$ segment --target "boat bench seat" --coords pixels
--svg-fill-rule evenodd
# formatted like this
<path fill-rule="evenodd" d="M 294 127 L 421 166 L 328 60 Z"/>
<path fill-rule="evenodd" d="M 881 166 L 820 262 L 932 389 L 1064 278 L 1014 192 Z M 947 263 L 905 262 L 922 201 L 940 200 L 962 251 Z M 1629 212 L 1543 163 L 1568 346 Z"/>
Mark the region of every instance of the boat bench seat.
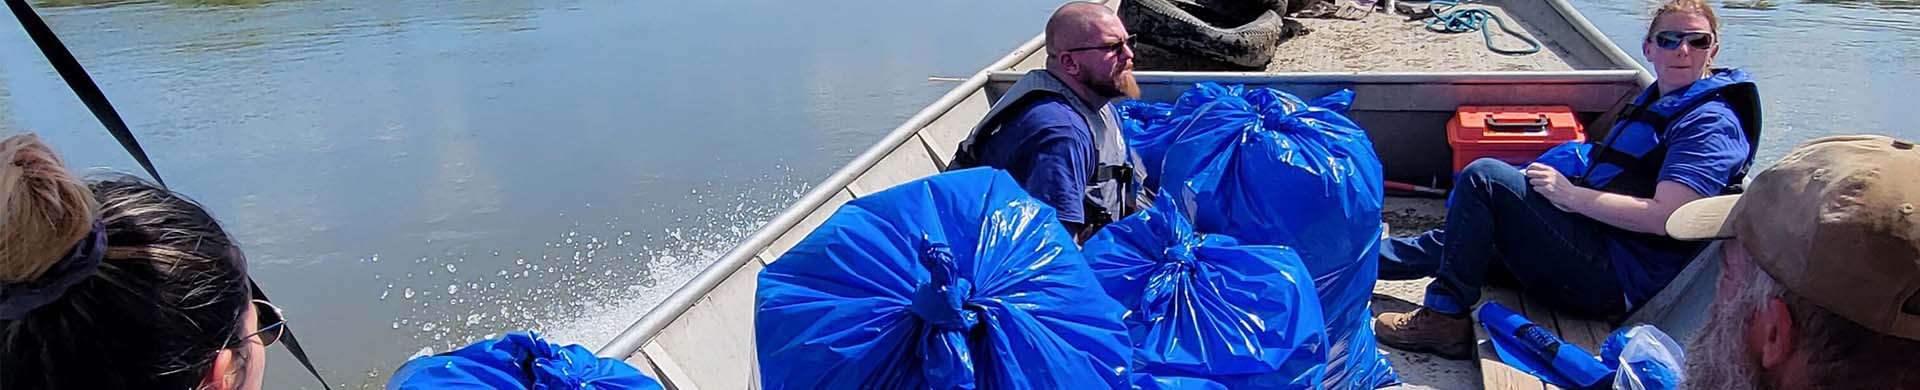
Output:
<path fill-rule="evenodd" d="M 1600 344 L 1612 333 L 1614 327 L 1605 321 L 1560 313 L 1547 307 L 1543 302 L 1531 301 L 1517 290 L 1490 287 L 1483 290 L 1483 299 L 1504 305 L 1569 342 L 1579 346 L 1590 353 L 1598 353 Z M 1560 389 L 1500 361 L 1491 346 L 1485 328 L 1476 324 L 1475 328 L 1477 363 L 1480 369 L 1483 388 L 1490 390 L 1533 390 Z"/>

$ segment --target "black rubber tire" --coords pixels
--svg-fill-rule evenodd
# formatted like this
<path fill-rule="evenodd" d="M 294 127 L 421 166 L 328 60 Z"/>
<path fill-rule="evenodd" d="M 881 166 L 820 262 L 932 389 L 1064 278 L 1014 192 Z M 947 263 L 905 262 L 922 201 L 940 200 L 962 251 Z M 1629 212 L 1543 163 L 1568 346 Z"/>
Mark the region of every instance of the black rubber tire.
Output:
<path fill-rule="evenodd" d="M 1261 12 L 1259 16 L 1246 23 L 1224 27 L 1215 23 L 1223 19 L 1232 19 L 1217 14 L 1197 4 L 1163 0 L 1123 0 L 1118 11 L 1128 30 L 1144 42 L 1187 54 L 1252 68 L 1264 68 L 1272 58 L 1274 49 L 1286 36 L 1288 32 L 1281 16 L 1270 11 Z"/>
<path fill-rule="evenodd" d="M 1141 42 L 1132 47 L 1136 56 L 1134 60 L 1135 70 L 1140 71 L 1264 71 L 1265 67 L 1249 67 L 1200 57 L 1171 49 L 1160 47 L 1151 43 Z"/>
<path fill-rule="evenodd" d="M 1260 16 L 1262 11 L 1271 11 L 1276 14 L 1284 17 L 1297 8 L 1291 7 L 1289 0 L 1175 0 L 1173 1 L 1191 2 L 1198 6 L 1214 13 L 1214 15 L 1196 13 L 1196 16 L 1216 26 L 1237 26 L 1252 22 Z"/>

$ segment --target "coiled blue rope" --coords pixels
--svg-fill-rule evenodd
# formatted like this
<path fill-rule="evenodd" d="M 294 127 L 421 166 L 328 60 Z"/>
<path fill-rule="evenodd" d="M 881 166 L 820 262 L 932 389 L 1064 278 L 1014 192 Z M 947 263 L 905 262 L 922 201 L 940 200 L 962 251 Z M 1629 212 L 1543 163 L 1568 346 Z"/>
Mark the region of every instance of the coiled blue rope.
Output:
<path fill-rule="evenodd" d="M 1493 52 L 1506 55 L 1526 55 L 1539 52 L 1543 47 L 1538 41 L 1508 27 L 1500 17 L 1487 10 L 1478 8 L 1459 8 L 1461 2 L 1453 0 L 1434 0 L 1428 3 L 1428 11 L 1434 16 L 1426 22 L 1426 28 L 1432 31 L 1447 33 L 1465 33 L 1477 30 L 1482 32 L 1486 47 Z M 1491 21 L 1504 32 L 1530 45 L 1528 49 L 1516 50 L 1503 49 L 1494 46 L 1490 30 L 1486 28 L 1487 21 Z"/>

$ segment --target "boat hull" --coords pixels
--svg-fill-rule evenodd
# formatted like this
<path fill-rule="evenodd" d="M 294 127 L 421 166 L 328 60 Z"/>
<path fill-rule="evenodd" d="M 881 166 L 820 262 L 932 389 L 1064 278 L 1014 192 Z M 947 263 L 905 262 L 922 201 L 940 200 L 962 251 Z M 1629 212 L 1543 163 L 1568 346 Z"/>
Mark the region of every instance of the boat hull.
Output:
<path fill-rule="evenodd" d="M 958 145 L 996 99 L 1023 73 L 1044 64 L 1042 39 L 1037 36 L 963 82 L 888 134 L 701 272 L 597 352 L 602 356 L 625 359 L 673 388 L 747 389 L 760 387 L 753 326 L 756 274 L 816 228 L 844 202 L 941 171 Z M 1368 130 L 1391 180 L 1443 187 L 1450 181 L 1451 152 L 1447 147 L 1444 127 L 1458 105 L 1571 105 L 1590 131 L 1609 128 L 1614 119 L 1608 116 L 1651 81 L 1651 77 L 1562 0 L 1486 1 L 1521 19 L 1528 32 L 1549 43 L 1576 71 L 1374 73 L 1370 72 L 1300 73 L 1228 72 L 1137 72 L 1145 100 L 1170 101 L 1199 81 L 1271 87 L 1310 97 L 1349 87 L 1357 92 L 1351 116 Z"/>

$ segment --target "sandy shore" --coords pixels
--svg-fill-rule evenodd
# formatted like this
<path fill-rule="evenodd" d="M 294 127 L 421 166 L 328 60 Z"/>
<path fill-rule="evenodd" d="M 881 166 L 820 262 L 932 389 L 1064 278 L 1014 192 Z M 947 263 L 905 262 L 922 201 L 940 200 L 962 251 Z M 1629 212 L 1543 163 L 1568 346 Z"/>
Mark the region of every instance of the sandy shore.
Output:
<path fill-rule="evenodd" d="M 1530 55 L 1502 55 L 1489 50 L 1481 33 L 1446 34 L 1427 30 L 1423 21 L 1406 21 L 1404 16 L 1376 13 L 1360 20 L 1314 19 L 1295 19 L 1311 31 L 1305 35 L 1291 38 L 1276 46 L 1274 58 L 1265 70 L 1277 72 L 1398 72 L 1489 71 L 1552 71 L 1573 69 L 1549 48 Z M 1136 66 L 1142 70 L 1240 70 L 1231 65 L 1194 58 L 1142 43 L 1136 50 Z M 1494 45 L 1504 49 L 1523 49 L 1527 44 L 1506 34 L 1496 27 L 1488 26 L 1494 29 Z M 1489 10 L 1512 25 L 1514 20 L 1497 7 L 1474 5 Z M 1524 27 L 1512 26 L 1524 32 Z"/>
<path fill-rule="evenodd" d="M 1400 15 L 1374 14 L 1357 21 L 1326 19 L 1299 19 L 1311 32 L 1306 35 L 1287 40 L 1278 46 L 1273 60 L 1268 66 L 1267 71 L 1424 71 L 1504 71 L 1533 70 L 1540 71 L 1571 70 L 1570 66 L 1549 50 L 1527 55 L 1513 56 L 1494 53 L 1487 48 L 1485 38 L 1479 33 L 1444 34 L 1427 30 L 1424 21 L 1407 21 Z M 1494 46 L 1506 49 L 1521 49 L 1527 47 L 1526 43 L 1505 34 L 1496 27 L 1488 26 L 1494 29 Z M 1512 19 L 1497 7 L 1475 6 L 1488 9 L 1510 23 Z"/>

